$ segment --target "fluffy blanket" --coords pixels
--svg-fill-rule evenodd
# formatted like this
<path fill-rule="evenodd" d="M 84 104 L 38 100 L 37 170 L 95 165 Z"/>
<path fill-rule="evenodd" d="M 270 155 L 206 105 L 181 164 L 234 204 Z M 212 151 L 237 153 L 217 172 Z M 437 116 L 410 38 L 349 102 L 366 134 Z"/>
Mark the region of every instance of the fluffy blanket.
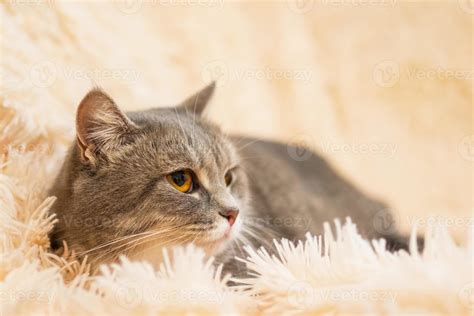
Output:
<path fill-rule="evenodd" d="M 48 213 L 55 197 L 45 197 L 45 191 L 64 153 L 64 147 L 51 142 L 63 135 L 38 124 L 28 113 L 3 102 L 0 107 L 1 127 L 0 143 L 7 148 L 2 155 L 0 181 L 0 289 L 3 311 L 7 316 L 28 312 L 53 314 L 72 313 L 76 314 L 130 312 L 143 313 L 170 312 L 215 313 L 243 312 L 330 313 L 363 312 L 381 314 L 399 314 L 403 312 L 422 312 L 452 314 L 469 314 L 473 307 L 473 236 L 461 247 L 455 244 L 445 229 L 431 226 L 426 232 L 424 253 L 418 253 L 414 237 L 411 246 L 411 255 L 405 252 L 393 253 L 387 252 L 383 240 L 369 242 L 359 236 L 355 226 L 348 219 L 343 226 L 336 220 L 334 236 L 327 225 L 324 236 L 307 236 L 306 240 L 294 244 L 286 240 L 275 241 L 279 256 L 271 256 L 263 249 L 258 250 L 247 248 L 248 257 L 239 259 L 247 263 L 249 278 L 233 280 L 241 285 L 233 288 L 226 287 L 229 276 L 221 276 L 221 267 L 214 267 L 211 260 L 205 258 L 202 251 L 191 246 L 171 250 L 172 256 L 165 250 L 165 258 L 160 270 L 156 272 L 147 262 L 131 262 L 125 258 L 118 264 L 103 267 L 99 276 L 89 276 L 86 262 L 78 262 L 67 249 L 59 256 L 49 252 L 48 232 L 56 219 Z"/>
<path fill-rule="evenodd" d="M 431 227 L 427 230 L 424 251 L 418 254 L 415 238 L 412 239 L 411 254 L 405 252 L 391 253 L 385 250 L 384 240 L 372 241 L 364 240 L 348 218 L 343 225 L 337 220 L 332 230 L 327 224 L 324 236 L 307 235 L 307 239 L 294 244 L 286 240 L 275 241 L 278 251 L 278 256 L 270 256 L 265 249 L 247 249 L 248 257 L 238 259 L 246 262 L 250 278 L 232 280 L 239 285 L 235 287 L 226 286 L 230 276 L 221 275 L 221 267 L 215 267 L 202 251 L 191 245 L 164 251 L 164 260 L 158 272 L 145 262 L 132 262 L 123 256 L 120 263 L 102 267 L 100 275 L 89 276 L 86 262 L 78 262 L 67 248 L 59 255 L 49 252 L 48 232 L 56 220 L 48 211 L 55 198 L 45 196 L 45 191 L 59 164 L 64 152 L 61 140 L 63 133 L 42 126 L 24 110 L 16 109 L 5 102 L 0 105 L 1 129 L 0 143 L 6 148 L 1 158 L 0 191 L 0 289 L 3 311 L 7 316 L 28 313 L 65 314 L 165 313 L 222 314 L 234 313 L 337 314 L 359 312 L 381 314 L 394 314 L 419 312 L 456 315 L 472 313 L 474 284 L 472 280 L 473 266 L 473 238 L 468 239 L 463 246 L 456 245 L 444 228 Z"/>
<path fill-rule="evenodd" d="M 189 58 L 200 58 L 203 65 L 208 56 L 198 50 L 202 43 L 182 34 L 182 24 L 202 39 L 210 33 L 193 20 L 195 16 L 182 7 L 180 23 L 176 23 L 169 6 L 152 17 L 144 10 L 141 19 L 130 19 L 140 9 L 136 4 L 158 5 L 153 1 L 127 1 L 111 6 L 100 4 L 85 11 L 75 5 L 54 5 L 51 0 L 2 2 L 2 38 L 0 120 L 0 304 L 2 315 L 35 314 L 177 314 L 340 314 L 355 313 L 388 314 L 417 313 L 463 315 L 472 314 L 474 306 L 473 259 L 473 235 L 457 244 L 445 227 L 428 226 L 425 235 L 425 249 L 419 254 L 413 237 L 410 254 L 386 252 L 383 240 L 371 241 L 361 237 L 349 219 L 328 224 L 323 236 L 309 236 L 297 243 L 277 239 L 278 256 L 271 256 L 263 249 L 247 249 L 247 257 L 238 259 L 247 262 L 249 278 L 232 280 L 237 286 L 227 287 L 229 278 L 200 250 L 191 245 L 175 249 L 166 249 L 161 269 L 155 270 L 145 262 L 131 262 L 125 257 L 117 264 L 102 267 L 100 275 L 89 276 L 87 262 L 78 262 L 67 246 L 62 254 L 51 254 L 47 235 L 56 220 L 48 211 L 55 200 L 45 194 L 57 171 L 69 143 L 75 134 L 72 128 L 75 103 L 96 80 L 130 109 L 133 100 L 149 100 L 159 95 L 170 102 L 200 86 L 196 83 L 202 75 L 199 67 L 188 73 L 183 70 L 183 54 L 178 46 L 152 45 L 155 16 L 170 22 L 160 24 L 159 33 L 171 43 L 181 42 L 194 43 L 194 48 L 185 51 Z M 256 5 L 256 11 L 229 11 L 217 23 L 224 26 L 228 21 L 239 27 L 247 24 L 240 20 L 243 12 L 249 16 L 260 10 Z M 284 3 L 275 10 L 287 21 L 282 31 L 301 27 L 295 20 L 295 7 L 290 11 Z M 233 43 L 243 43 L 250 47 L 258 42 L 233 36 L 222 30 L 223 40 L 232 52 L 239 51 Z M 287 101 L 287 95 L 271 96 L 272 89 L 260 80 L 260 101 Z M 248 104 L 250 112 L 256 91 L 237 92 L 240 104 Z M 321 91 L 313 91 L 313 86 L 294 85 L 309 100 L 315 100 Z M 425 90 L 416 88 L 417 93 L 440 93 L 458 101 L 453 93 L 431 86 Z M 198 8 L 203 20 L 220 17 L 208 9 Z M 241 81 L 229 71 L 243 68 L 228 63 L 227 80 Z M 447 10 L 433 10 L 423 7 L 423 16 L 438 13 L 442 19 Z M 468 187 L 454 188 L 449 194 L 464 196 Z M 168 86 L 189 87 L 188 91 L 166 91 Z M 453 170 L 464 179 L 467 174 L 461 165 Z M 133 97 L 121 92 L 133 83 Z M 332 87 L 331 94 L 342 105 L 341 96 Z M 384 90 L 378 103 L 390 96 L 389 90 Z M 156 55 L 167 55 L 168 68 Z M 275 81 L 275 91 L 283 91 L 281 81 Z M 255 113 L 257 120 L 271 121 L 265 116 Z M 291 39 L 304 46 L 304 37 Z M 459 179 L 450 173 L 444 182 Z M 239 111 L 231 117 L 240 123 Z M 303 61 L 295 69 L 307 69 Z M 160 72 L 147 71 L 151 64 Z M 277 26 L 264 19 L 262 25 Z M 147 46 L 139 40 L 147 35 Z M 432 194 L 442 195 L 441 187 Z M 401 83 L 412 82 L 402 76 Z M 409 16 L 412 9 L 408 7 L 404 12 Z M 459 46 L 466 41 L 454 39 Z M 464 16 L 465 12 L 459 9 L 456 14 Z M 460 110 L 460 117 L 470 117 Z M 333 52 L 347 51 L 336 47 Z M 443 164 L 452 158 L 440 159 Z M 133 57 L 128 56 L 138 46 Z M 412 157 L 414 149 L 407 150 Z M 353 86 L 349 78 L 346 85 Z M 396 174 L 401 169 L 392 168 Z"/>
<path fill-rule="evenodd" d="M 427 232 L 424 251 L 419 254 L 413 237 L 411 255 L 405 252 L 393 253 L 387 252 L 383 240 L 369 242 L 360 237 L 354 224 L 347 220 L 343 226 L 336 220 L 334 235 L 328 225 L 324 236 L 307 236 L 306 240 L 294 244 L 286 240 L 276 241 L 278 256 L 271 256 L 263 249 L 258 250 L 247 248 L 248 257 L 239 259 L 247 263 L 249 279 L 233 279 L 239 286 L 231 288 L 226 285 L 229 276 L 221 276 L 221 268 L 213 266 L 212 260 L 206 259 L 202 251 L 192 246 L 165 251 L 164 262 L 158 272 L 145 262 L 131 262 L 124 257 L 119 264 L 102 267 L 101 274 L 94 277 L 89 276 L 86 262 L 78 262 L 67 249 L 59 256 L 49 252 L 48 232 L 56 219 L 48 213 L 55 197 L 45 197 L 45 191 L 64 153 L 64 147 L 51 143 L 62 135 L 37 123 L 28 113 L 3 102 L 0 109 L 2 131 L 0 141 L 6 149 L 2 155 L 0 181 L 0 236 L 1 240 L 0 285 L 3 312 L 7 315 L 30 313 L 61 314 L 66 312 L 76 314 L 131 312 L 147 314 L 159 312 L 168 313 L 271 313 L 279 312 L 319 314 L 357 312 L 398 315 L 403 312 L 418 312 L 442 314 L 468 314 L 472 312 L 474 285 L 471 278 L 473 271 L 473 241 L 471 237 L 463 247 L 456 245 L 444 228 L 430 227 Z"/>

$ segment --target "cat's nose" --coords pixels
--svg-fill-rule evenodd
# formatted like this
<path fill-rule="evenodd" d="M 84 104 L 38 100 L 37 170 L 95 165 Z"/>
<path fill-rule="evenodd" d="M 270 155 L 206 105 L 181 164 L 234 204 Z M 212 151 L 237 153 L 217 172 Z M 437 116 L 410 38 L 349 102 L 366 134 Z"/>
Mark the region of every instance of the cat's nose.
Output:
<path fill-rule="evenodd" d="M 232 208 L 230 209 L 229 209 L 222 211 L 219 212 L 220 215 L 227 219 L 231 227 L 234 224 L 239 213 L 239 210 L 237 209 Z"/>

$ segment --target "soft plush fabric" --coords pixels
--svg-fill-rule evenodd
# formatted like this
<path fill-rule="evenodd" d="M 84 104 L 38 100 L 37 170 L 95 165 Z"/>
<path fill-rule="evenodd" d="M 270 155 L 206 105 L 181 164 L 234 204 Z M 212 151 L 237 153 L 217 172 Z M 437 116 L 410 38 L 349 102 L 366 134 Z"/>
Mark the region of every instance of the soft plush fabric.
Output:
<path fill-rule="evenodd" d="M 242 4 L 213 1 L 207 6 L 193 2 L 125 1 L 88 3 L 35 0 L 27 1 L 5 1 L 1 4 L 0 147 L 0 298 L 1 315 L 42 314 L 192 313 L 197 314 L 261 313 L 342 314 L 363 312 L 377 314 L 425 313 L 455 315 L 472 314 L 474 306 L 473 244 L 472 221 L 472 154 L 468 149 L 472 125 L 472 79 L 451 77 L 419 78 L 412 72 L 464 70 L 471 64 L 472 11 L 463 3 L 380 1 L 380 5 L 350 7 L 358 1 L 308 1 L 313 7 L 296 7 L 286 2 Z M 226 286 L 230 276 L 224 276 L 200 250 L 192 246 L 167 250 L 161 269 L 157 271 L 145 262 L 131 262 L 123 257 L 120 263 L 102 268 L 100 276 L 89 276 L 87 262 L 77 262 L 71 249 L 57 255 L 50 253 L 48 234 L 56 219 L 48 211 L 55 199 L 46 195 L 74 134 L 74 111 L 81 97 L 94 85 L 100 85 L 127 110 L 174 103 L 201 87 L 218 72 L 220 80 L 210 116 L 226 130 L 304 143 L 322 151 L 364 188 L 379 193 L 400 211 L 399 223 L 407 232 L 417 223 L 427 230 L 424 253 L 392 253 L 385 251 L 383 241 L 369 241 L 359 236 L 354 225 L 346 219 L 331 224 L 324 236 L 311 236 L 297 244 L 277 240 L 279 255 L 271 258 L 264 250 L 247 249 L 248 279 L 233 280 L 237 287 Z M 379 82 L 376 71 L 387 59 L 400 67 L 396 82 Z M 362 144 L 376 145 L 370 156 L 360 152 Z M 432 212 L 439 215 L 432 225 L 422 220 Z M 289 70 L 290 78 L 276 78 L 276 71 Z"/>
<path fill-rule="evenodd" d="M 258 250 L 247 248 L 248 257 L 239 259 L 247 263 L 249 278 L 233 280 L 238 286 L 231 287 L 225 286 L 230 277 L 221 275 L 221 267 L 215 267 L 210 259 L 206 259 L 203 252 L 192 245 L 165 251 L 164 260 L 158 272 L 145 262 L 131 262 L 123 256 L 120 263 L 102 267 L 100 275 L 89 276 L 86 262 L 78 262 L 67 248 L 60 256 L 50 253 L 47 234 L 56 219 L 47 212 L 55 198 L 45 196 L 45 180 L 52 177 L 62 155 L 56 153 L 57 149 L 29 152 L 10 149 L 2 158 L 0 184 L 1 221 L 0 226 L 0 292 L 2 296 L 2 312 L 6 315 L 29 314 L 115 314 L 119 313 L 154 314 L 192 313 L 196 314 L 263 313 L 271 315 L 282 312 L 286 314 L 342 314 L 360 312 L 378 314 L 424 313 L 454 315 L 471 314 L 473 306 L 473 238 L 468 239 L 464 246 L 457 246 L 444 228 L 430 227 L 426 235 L 424 253 L 417 253 L 416 239 L 412 238 L 411 255 L 403 251 L 396 253 L 386 252 L 384 240 L 369 242 L 357 234 L 356 227 L 347 219 L 343 226 L 337 220 L 332 230 L 327 224 L 324 236 L 307 236 L 306 240 L 294 244 L 286 240 L 276 241 L 278 256 L 271 256 L 263 249 Z M 27 146 L 47 145 L 48 141 L 37 138 L 21 137 L 23 131 L 36 126 L 20 113 L 2 106 L 2 117 L 8 117 L 2 130 L 2 142 L 12 139 L 22 139 Z M 55 137 L 54 130 L 48 137 Z"/>

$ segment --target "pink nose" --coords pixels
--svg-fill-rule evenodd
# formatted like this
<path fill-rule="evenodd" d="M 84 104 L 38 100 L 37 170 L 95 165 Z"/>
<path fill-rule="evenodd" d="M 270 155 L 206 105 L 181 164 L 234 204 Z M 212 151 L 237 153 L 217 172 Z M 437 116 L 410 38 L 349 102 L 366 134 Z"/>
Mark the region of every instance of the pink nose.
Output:
<path fill-rule="evenodd" d="M 227 209 L 229 210 L 221 211 L 219 213 L 220 215 L 227 219 L 231 227 L 234 224 L 238 215 L 239 211 L 238 209 Z"/>

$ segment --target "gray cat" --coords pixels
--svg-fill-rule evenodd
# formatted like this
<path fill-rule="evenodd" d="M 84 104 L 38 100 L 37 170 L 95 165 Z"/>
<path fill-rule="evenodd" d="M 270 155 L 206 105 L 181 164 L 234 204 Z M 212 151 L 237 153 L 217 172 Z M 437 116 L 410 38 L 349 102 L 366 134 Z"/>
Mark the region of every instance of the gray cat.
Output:
<path fill-rule="evenodd" d="M 161 259 L 161 247 L 193 242 L 226 264 L 227 270 L 237 274 L 241 272 L 233 257 L 243 255 L 242 244 L 271 247 L 271 238 L 303 239 L 306 232 L 321 233 L 323 222 L 351 216 L 363 235 L 369 238 L 385 237 L 393 249 L 403 247 L 403 240 L 391 229 L 377 229 L 377 216 L 387 216 L 385 205 L 366 196 L 336 173 L 327 162 L 319 156 L 304 149 L 267 141 L 261 141 L 226 136 L 218 127 L 200 116 L 214 91 L 214 83 L 175 107 L 154 109 L 124 114 L 109 96 L 97 88 L 89 92 L 79 105 L 76 124 L 77 140 L 72 146 L 50 193 L 58 198 L 52 209 L 59 221 L 51 234 L 53 248 L 59 248 L 64 239 L 80 258 L 87 255 L 94 268 L 100 263 L 113 262 L 122 254 L 156 263 Z"/>

